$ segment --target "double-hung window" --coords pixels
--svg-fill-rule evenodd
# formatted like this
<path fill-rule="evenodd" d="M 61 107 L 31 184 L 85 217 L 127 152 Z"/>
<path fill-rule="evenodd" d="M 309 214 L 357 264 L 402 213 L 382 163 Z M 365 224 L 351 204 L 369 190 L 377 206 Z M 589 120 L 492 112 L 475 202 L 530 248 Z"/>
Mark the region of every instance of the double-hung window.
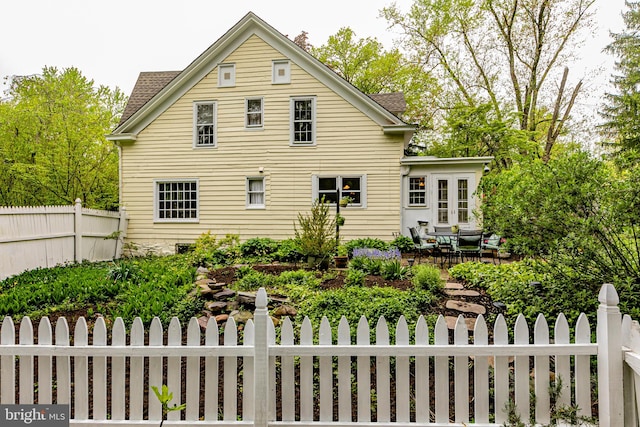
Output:
<path fill-rule="evenodd" d="M 316 101 L 315 97 L 299 97 L 291 99 L 291 145 L 311 145 L 315 144 L 315 109 Z"/>
<path fill-rule="evenodd" d="M 419 177 L 409 177 L 408 188 L 409 194 L 408 202 L 409 206 L 426 206 L 427 201 L 426 194 L 426 177 L 423 176 Z"/>
<path fill-rule="evenodd" d="M 246 183 L 246 200 L 247 208 L 260 209 L 265 208 L 265 184 L 264 177 L 248 177 Z"/>
<path fill-rule="evenodd" d="M 245 101 L 245 127 L 248 129 L 258 129 L 263 128 L 263 98 L 247 98 Z"/>
<path fill-rule="evenodd" d="M 182 180 L 178 181 L 160 180 L 155 181 L 155 220 L 159 222 L 198 222 L 198 180 Z"/>
<path fill-rule="evenodd" d="M 203 102 L 194 102 L 194 147 L 216 147 L 216 108 L 217 110 L 216 102 L 210 101 Z"/>
<path fill-rule="evenodd" d="M 348 206 L 364 207 L 366 204 L 366 177 L 363 175 L 346 175 L 342 176 L 322 176 L 316 177 L 315 187 L 318 188 L 314 197 L 321 200 L 324 197 L 325 202 L 334 203 L 340 198 L 349 197 L 350 199 Z"/>

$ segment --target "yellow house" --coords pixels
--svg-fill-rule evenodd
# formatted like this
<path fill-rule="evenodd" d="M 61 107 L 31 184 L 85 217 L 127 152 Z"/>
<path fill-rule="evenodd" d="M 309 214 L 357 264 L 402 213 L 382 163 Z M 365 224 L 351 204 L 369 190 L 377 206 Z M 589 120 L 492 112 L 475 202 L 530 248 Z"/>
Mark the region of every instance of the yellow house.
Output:
<path fill-rule="evenodd" d="M 415 129 L 397 116 L 405 108 L 402 94 L 365 95 L 254 14 L 249 13 L 182 71 L 141 73 L 118 127 L 107 137 L 120 148 L 120 203 L 127 208 L 129 219 L 127 240 L 143 247 L 174 248 L 176 243 L 190 243 L 207 230 L 216 235 L 237 234 L 244 240 L 254 237 L 270 237 L 279 240 L 292 237 L 298 212 L 307 212 L 314 200 L 323 196 L 334 204 L 340 195 L 350 195 L 351 203 L 340 211 L 347 220 L 340 233 L 344 240 L 360 237 L 374 237 L 389 240 L 419 220 L 461 223 L 473 226 L 474 191 L 487 158 L 442 161 L 403 156 Z M 459 191 L 460 179 L 467 179 L 465 195 Z M 452 209 L 465 205 L 465 216 Z M 465 178 L 456 178 L 449 171 L 464 174 Z"/>

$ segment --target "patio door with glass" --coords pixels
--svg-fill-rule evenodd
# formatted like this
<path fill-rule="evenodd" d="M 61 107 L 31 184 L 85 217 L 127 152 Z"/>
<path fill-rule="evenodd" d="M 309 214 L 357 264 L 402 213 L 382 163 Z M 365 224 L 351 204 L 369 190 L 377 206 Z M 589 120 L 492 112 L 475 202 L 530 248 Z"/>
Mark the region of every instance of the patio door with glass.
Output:
<path fill-rule="evenodd" d="M 441 226 L 459 225 L 464 228 L 468 228 L 469 224 L 473 222 L 472 214 L 473 204 L 472 194 L 473 182 L 473 175 L 467 174 L 459 175 L 435 175 L 433 189 L 435 193 L 433 199 L 435 202 L 436 214 L 436 225 Z"/>

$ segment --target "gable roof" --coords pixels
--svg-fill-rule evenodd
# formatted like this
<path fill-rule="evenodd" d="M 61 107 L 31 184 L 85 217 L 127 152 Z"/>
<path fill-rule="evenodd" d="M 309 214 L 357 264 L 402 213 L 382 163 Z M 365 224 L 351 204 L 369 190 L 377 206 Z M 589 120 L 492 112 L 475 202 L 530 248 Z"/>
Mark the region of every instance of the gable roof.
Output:
<path fill-rule="evenodd" d="M 402 92 L 395 92 L 393 93 L 387 93 L 369 94 L 369 97 L 389 111 L 396 115 L 403 113 L 406 109 L 406 101 Z"/>
<path fill-rule="evenodd" d="M 292 41 L 251 12 L 245 16 L 182 71 L 166 72 L 148 72 L 140 74 L 119 124 L 107 139 L 114 141 L 121 140 L 136 140 L 136 135 L 210 72 L 223 60 L 250 37 L 256 35 L 349 102 L 381 126 L 385 132 L 394 133 L 412 132 L 415 127 L 404 122 L 393 113 L 398 106 L 385 107 L 360 91 Z"/>

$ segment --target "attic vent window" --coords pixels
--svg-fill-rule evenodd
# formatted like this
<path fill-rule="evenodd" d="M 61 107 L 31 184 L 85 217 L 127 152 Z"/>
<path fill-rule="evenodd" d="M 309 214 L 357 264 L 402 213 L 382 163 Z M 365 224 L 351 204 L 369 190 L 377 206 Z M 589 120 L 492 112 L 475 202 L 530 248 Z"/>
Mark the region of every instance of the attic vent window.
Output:
<path fill-rule="evenodd" d="M 230 87 L 235 86 L 235 64 L 221 64 L 219 67 L 219 87 Z"/>
<path fill-rule="evenodd" d="M 290 61 L 286 60 L 277 60 L 273 62 L 273 84 L 286 84 L 290 83 Z"/>

